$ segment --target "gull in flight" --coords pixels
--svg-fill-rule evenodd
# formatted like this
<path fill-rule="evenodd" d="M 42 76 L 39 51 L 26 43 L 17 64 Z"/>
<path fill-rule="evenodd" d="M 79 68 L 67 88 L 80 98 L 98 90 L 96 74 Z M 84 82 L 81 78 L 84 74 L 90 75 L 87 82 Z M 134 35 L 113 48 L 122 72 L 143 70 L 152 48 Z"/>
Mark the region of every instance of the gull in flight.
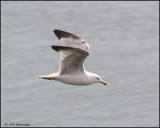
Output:
<path fill-rule="evenodd" d="M 56 45 L 51 46 L 52 49 L 60 53 L 61 55 L 60 63 L 59 68 L 59 72 L 48 75 L 40 76 L 37 78 L 41 78 L 43 79 L 60 81 L 60 82 L 72 85 L 89 85 L 95 83 L 101 83 L 104 85 L 106 85 L 106 83 L 102 80 L 100 76 L 94 73 L 89 72 L 84 69 L 84 61 L 89 54 L 88 51 L 90 47 L 89 46 L 87 42 L 83 39 L 75 35 L 68 32 L 62 31 L 63 30 L 54 29 L 54 31 L 53 31 L 60 41 L 62 42 L 63 46 L 54 46 Z"/>

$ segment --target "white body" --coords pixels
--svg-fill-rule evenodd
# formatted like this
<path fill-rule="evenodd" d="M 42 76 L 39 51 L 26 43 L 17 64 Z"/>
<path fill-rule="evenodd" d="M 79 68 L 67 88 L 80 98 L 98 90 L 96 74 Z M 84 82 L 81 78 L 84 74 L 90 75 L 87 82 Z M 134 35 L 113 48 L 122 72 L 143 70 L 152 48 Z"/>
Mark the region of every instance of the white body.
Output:
<path fill-rule="evenodd" d="M 59 75 L 61 76 L 57 77 L 57 80 L 67 84 L 76 85 L 89 85 L 95 83 L 95 82 L 90 79 L 90 77 L 87 72 L 85 72 L 81 75 Z M 69 79 L 72 78 L 72 80 L 70 81 L 67 80 Z"/>
<path fill-rule="evenodd" d="M 92 79 L 92 76 L 96 76 L 94 77 L 98 76 L 96 74 L 85 71 L 85 72 L 80 74 L 74 75 L 59 75 L 59 73 L 55 73 L 45 76 L 39 76 L 39 78 L 54 80 L 59 81 L 63 83 L 69 84 L 72 85 L 79 85 L 83 86 L 88 85 L 95 83 L 99 83 L 99 82 L 97 79 L 95 82 L 95 79 Z"/>

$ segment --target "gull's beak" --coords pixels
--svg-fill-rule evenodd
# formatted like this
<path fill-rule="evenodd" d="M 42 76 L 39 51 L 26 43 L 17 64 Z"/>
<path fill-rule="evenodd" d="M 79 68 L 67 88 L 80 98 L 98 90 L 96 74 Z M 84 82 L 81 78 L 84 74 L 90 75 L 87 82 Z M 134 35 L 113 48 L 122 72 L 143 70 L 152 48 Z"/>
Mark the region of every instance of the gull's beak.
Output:
<path fill-rule="evenodd" d="M 104 81 L 100 81 L 100 83 L 104 84 L 102 85 L 107 85 Z"/>

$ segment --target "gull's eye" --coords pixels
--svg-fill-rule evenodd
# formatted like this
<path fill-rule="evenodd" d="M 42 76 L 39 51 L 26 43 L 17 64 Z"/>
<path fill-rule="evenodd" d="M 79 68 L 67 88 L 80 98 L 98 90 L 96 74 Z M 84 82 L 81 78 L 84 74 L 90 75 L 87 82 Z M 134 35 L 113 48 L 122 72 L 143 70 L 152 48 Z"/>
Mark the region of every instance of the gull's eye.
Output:
<path fill-rule="evenodd" d="M 99 80 L 99 78 L 96 79 Z"/>

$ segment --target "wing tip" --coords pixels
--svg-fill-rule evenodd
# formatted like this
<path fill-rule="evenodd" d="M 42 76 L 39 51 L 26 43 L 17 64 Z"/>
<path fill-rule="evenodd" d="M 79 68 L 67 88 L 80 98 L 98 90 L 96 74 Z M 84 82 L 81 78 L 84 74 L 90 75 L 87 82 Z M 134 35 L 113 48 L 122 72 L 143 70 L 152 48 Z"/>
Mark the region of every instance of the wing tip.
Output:
<path fill-rule="evenodd" d="M 53 32 L 56 33 L 54 32 L 58 31 L 58 29 L 54 29 Z"/>
<path fill-rule="evenodd" d="M 56 35 L 59 40 L 61 39 L 61 35 L 59 34 L 63 31 L 62 30 L 54 29 L 53 31 L 55 35 Z"/>
<path fill-rule="evenodd" d="M 54 29 L 53 31 L 55 34 L 56 36 L 56 34 L 58 30 L 59 29 Z"/>
<path fill-rule="evenodd" d="M 51 46 L 52 49 L 58 52 L 59 52 L 59 50 L 58 46 Z"/>

